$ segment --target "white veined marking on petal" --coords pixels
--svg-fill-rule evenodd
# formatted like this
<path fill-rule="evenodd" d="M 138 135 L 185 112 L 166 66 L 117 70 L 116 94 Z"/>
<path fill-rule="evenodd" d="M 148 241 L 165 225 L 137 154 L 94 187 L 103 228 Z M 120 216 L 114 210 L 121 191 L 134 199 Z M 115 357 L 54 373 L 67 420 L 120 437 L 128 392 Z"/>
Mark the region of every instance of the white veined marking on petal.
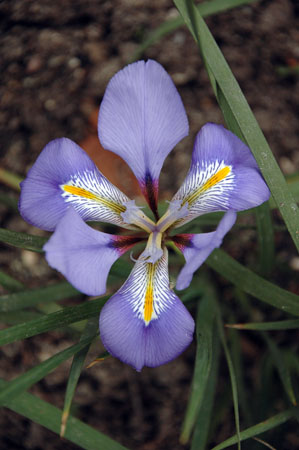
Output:
<path fill-rule="evenodd" d="M 174 200 L 179 199 L 184 203 L 188 202 L 189 210 L 190 212 L 199 213 L 200 211 L 204 212 L 207 210 L 219 207 L 222 209 L 228 205 L 229 199 L 229 192 L 234 189 L 234 180 L 235 176 L 231 166 L 227 165 L 222 161 L 216 160 L 208 165 L 206 162 L 198 162 L 191 170 L 185 182 L 174 198 Z"/>
<path fill-rule="evenodd" d="M 72 202 L 78 211 L 83 213 L 87 210 L 96 217 L 99 212 L 102 220 L 109 219 L 109 215 L 111 218 L 111 213 L 117 216 L 119 223 L 123 223 L 120 213 L 125 211 L 126 207 L 121 203 L 128 201 L 128 197 L 121 193 L 116 187 L 109 183 L 105 177 L 95 171 L 87 170 L 86 172 L 74 174 L 67 183 L 60 185 L 62 192 L 62 196 L 66 202 Z"/>
<path fill-rule="evenodd" d="M 135 314 L 139 319 L 143 320 L 146 326 L 150 323 L 150 321 L 158 318 L 162 311 L 169 307 L 172 302 L 169 295 L 169 283 L 167 273 L 167 262 L 163 256 L 157 263 L 153 264 L 151 263 L 137 262 L 129 283 L 125 287 L 123 293 L 131 305 Z"/>

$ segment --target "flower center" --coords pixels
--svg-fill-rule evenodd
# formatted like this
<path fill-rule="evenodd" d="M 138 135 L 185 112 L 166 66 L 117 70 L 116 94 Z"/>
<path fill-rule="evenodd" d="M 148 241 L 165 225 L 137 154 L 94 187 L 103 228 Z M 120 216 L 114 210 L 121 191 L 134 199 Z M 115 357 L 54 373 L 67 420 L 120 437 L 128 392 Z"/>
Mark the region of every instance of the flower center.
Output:
<path fill-rule="evenodd" d="M 149 235 L 146 247 L 140 257 L 142 259 L 148 263 L 154 264 L 163 256 L 162 241 L 164 232 L 179 220 L 185 217 L 188 213 L 188 202 L 183 202 L 179 200 L 170 201 L 168 211 L 158 220 L 156 224 L 144 214 L 142 212 L 140 208 L 136 205 L 134 200 L 131 200 L 122 204 L 126 207 L 126 211 L 119 213 L 124 221 L 129 224 L 134 225 L 149 233 Z"/>
<path fill-rule="evenodd" d="M 175 222 L 187 216 L 188 212 L 189 212 L 188 207 L 188 202 L 183 202 L 180 200 L 174 200 L 169 203 L 169 207 L 167 211 L 166 212 L 157 223 L 156 225 L 156 229 L 161 232 L 163 232 L 170 228 Z"/>
<path fill-rule="evenodd" d="M 134 200 L 130 200 L 126 202 L 123 202 L 124 207 L 126 208 L 125 211 L 120 213 L 121 216 L 124 222 L 128 224 L 134 225 L 149 233 L 153 232 L 156 228 L 155 223 L 142 212 L 140 208 L 136 205 Z"/>
<path fill-rule="evenodd" d="M 163 255 L 163 252 L 161 244 L 162 244 L 162 232 L 157 231 L 153 231 L 155 232 L 150 233 L 147 243 L 146 247 L 141 256 L 141 260 L 142 259 L 149 263 L 154 263 L 160 259 Z"/>

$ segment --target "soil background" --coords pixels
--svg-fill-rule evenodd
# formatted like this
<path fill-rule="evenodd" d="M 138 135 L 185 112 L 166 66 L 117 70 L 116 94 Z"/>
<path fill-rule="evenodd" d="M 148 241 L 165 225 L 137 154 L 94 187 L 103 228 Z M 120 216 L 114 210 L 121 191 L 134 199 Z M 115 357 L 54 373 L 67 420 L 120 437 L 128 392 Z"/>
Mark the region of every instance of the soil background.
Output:
<path fill-rule="evenodd" d="M 96 135 L 97 111 L 109 79 L 131 60 L 143 38 L 166 20 L 178 16 L 171 0 L 106 0 L 44 0 L 37 2 L 26 0 L 5 0 L 0 3 L 0 125 L 0 167 L 24 177 L 44 146 L 52 139 L 65 136 L 82 145 L 93 157 L 103 172 L 130 195 L 139 193 L 129 169 L 124 175 L 122 164 L 100 148 Z M 291 174 L 299 169 L 298 134 L 299 81 L 294 69 L 299 62 L 299 6 L 295 0 L 263 0 L 210 17 L 207 22 L 239 83 L 284 173 Z M 87 423 L 114 438 L 131 449 L 146 450 L 181 450 L 188 447 L 178 443 L 192 375 L 195 345 L 193 344 L 179 359 L 160 368 L 143 370 L 140 374 L 112 358 L 83 372 L 77 390 L 74 413 Z M 223 123 L 222 114 L 216 102 L 195 43 L 187 30 L 183 26 L 146 50 L 143 59 L 151 58 L 160 62 L 172 77 L 182 97 L 190 123 L 190 134 L 167 158 L 161 178 L 161 190 L 169 200 L 184 177 L 188 168 L 195 134 L 205 122 Z M 0 413 L 0 449 L 68 450 L 80 448 L 7 409 Z M 4 347 L 1 354 L 0 376 L 9 380 L 74 342 L 66 334 L 55 332 Z M 3 246 L 0 255 L 1 268 L 31 288 L 50 284 L 60 277 L 50 269 L 40 255 Z M 63 403 L 69 364 L 65 363 L 30 391 L 61 408 Z M 298 261 L 287 233 L 276 233 L 276 246 L 279 263 L 296 269 L 295 275 L 278 278 L 279 285 L 298 293 Z M 41 231 L 25 223 L 16 212 L 1 204 L 1 226 L 12 230 L 44 235 Z M 256 245 L 254 236 L 248 232 L 240 237 L 237 243 L 228 243 L 231 254 L 240 261 L 250 265 L 250 252 Z M 233 410 L 229 410 L 215 432 L 214 441 L 219 442 L 234 433 Z M 244 346 L 252 360 L 259 359 L 260 344 L 246 337 Z M 234 300 L 228 284 L 212 274 L 224 293 L 223 298 L 232 304 Z M 286 442 L 277 448 L 296 449 L 299 445 L 291 428 Z M 219 396 L 228 382 L 227 372 L 225 368 L 219 383 Z M 3 184 L 0 191 L 14 198 L 13 190 Z M 94 357 L 101 352 L 101 345 L 93 350 Z M 69 305 L 81 302 L 81 298 L 65 303 Z"/>

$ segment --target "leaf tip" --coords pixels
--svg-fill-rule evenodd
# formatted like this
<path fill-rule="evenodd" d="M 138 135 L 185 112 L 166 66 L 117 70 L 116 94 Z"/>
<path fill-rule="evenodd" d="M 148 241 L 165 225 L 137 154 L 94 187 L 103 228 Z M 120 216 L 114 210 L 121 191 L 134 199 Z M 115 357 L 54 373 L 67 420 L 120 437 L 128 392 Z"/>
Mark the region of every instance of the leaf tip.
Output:
<path fill-rule="evenodd" d="M 238 323 L 240 324 L 236 323 L 238 324 L 225 324 L 225 327 L 229 328 L 238 329 L 242 329 L 244 328 L 244 324 Z"/>
<path fill-rule="evenodd" d="M 96 358 L 92 361 L 86 366 L 86 369 L 88 369 L 92 367 L 98 363 L 99 363 L 105 360 L 106 358 L 110 356 L 111 355 L 107 352 L 104 352 L 103 354 Z"/>
<path fill-rule="evenodd" d="M 66 411 L 63 411 L 61 420 L 60 437 L 60 438 L 64 438 L 65 433 L 66 429 L 67 422 L 69 415 L 69 410 L 64 410 Z"/>

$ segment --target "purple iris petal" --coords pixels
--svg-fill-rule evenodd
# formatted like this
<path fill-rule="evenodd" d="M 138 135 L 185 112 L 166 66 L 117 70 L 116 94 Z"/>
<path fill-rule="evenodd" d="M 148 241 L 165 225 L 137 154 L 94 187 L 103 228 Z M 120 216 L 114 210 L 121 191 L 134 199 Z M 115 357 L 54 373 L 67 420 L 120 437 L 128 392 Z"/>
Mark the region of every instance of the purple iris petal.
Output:
<path fill-rule="evenodd" d="M 29 171 L 26 178 L 21 184 L 21 193 L 19 207 L 22 217 L 28 222 L 40 228 L 47 230 L 52 231 L 65 212 L 67 207 L 61 195 L 60 184 L 68 181 L 71 174 L 80 169 L 93 170 L 94 165 L 88 156 L 84 153 L 82 149 L 73 142 L 66 138 L 52 140 L 43 150 L 32 167 Z"/>
<path fill-rule="evenodd" d="M 172 292 L 173 304 L 157 320 L 153 321 L 147 326 L 139 319 L 135 315 L 127 301 L 121 294 L 117 294 L 110 299 L 101 311 L 100 320 L 100 333 L 103 344 L 108 351 L 115 357 L 132 366 L 139 372 L 144 366 L 151 367 L 156 367 L 166 363 L 176 358 L 191 343 L 194 329 L 194 323 L 188 311 L 177 297 Z"/>
<path fill-rule="evenodd" d="M 181 187 L 171 201 L 180 201 L 184 204 L 188 204 L 189 213 L 182 219 L 177 222 L 175 226 L 180 226 L 198 216 L 209 212 L 233 209 L 239 211 L 255 207 L 269 199 L 270 192 L 262 177 L 257 165 L 249 148 L 236 136 L 222 126 L 209 123 L 202 127 L 196 138 L 192 158 L 191 166 L 186 178 Z"/>
<path fill-rule="evenodd" d="M 217 159 L 224 159 L 227 165 L 231 164 L 244 166 L 258 169 L 258 166 L 249 147 L 245 144 L 233 133 L 221 125 L 212 123 L 206 123 L 201 129 L 196 138 L 192 156 L 192 164 L 196 164 L 197 161 L 208 161 Z"/>
<path fill-rule="evenodd" d="M 82 292 L 88 295 L 100 295 L 105 293 L 108 274 L 112 265 L 120 256 L 140 239 L 121 236 L 116 236 L 104 233 L 93 229 L 87 225 L 73 208 L 69 208 L 64 216 L 58 224 L 54 233 L 44 247 L 46 254 L 46 258 L 49 265 L 62 273 L 72 285 Z"/>
<path fill-rule="evenodd" d="M 186 260 L 186 264 L 182 269 L 177 279 L 176 288 L 180 290 L 187 288 L 191 282 L 194 272 L 199 268 L 212 252 L 216 248 L 220 247 L 223 239 L 226 234 L 233 226 L 236 220 L 237 216 L 235 211 L 229 210 L 224 215 L 217 227 L 216 231 L 208 233 L 188 235 L 178 235 L 173 238 L 174 242 L 183 253 Z"/>
<path fill-rule="evenodd" d="M 181 99 L 171 79 L 161 65 L 154 61 L 150 60 L 146 62 L 140 61 L 129 65 L 115 75 L 108 84 L 100 109 L 98 127 L 99 137 L 103 147 L 116 153 L 126 161 L 136 176 L 149 203 L 153 205 L 156 201 L 159 174 L 165 158 L 177 143 L 188 134 L 188 120 Z"/>
<path fill-rule="evenodd" d="M 42 229 L 52 231 L 65 213 L 69 205 L 73 206 L 80 214 L 84 220 L 96 220 L 109 222 L 126 227 L 120 215 L 120 211 L 125 211 L 125 206 L 119 211 L 119 205 L 130 200 L 101 174 L 87 154 L 74 142 L 66 138 L 60 138 L 52 141 L 45 147 L 28 173 L 27 177 L 21 184 L 21 193 L 19 207 L 22 217 L 28 222 Z M 64 191 L 61 186 L 67 185 L 74 193 Z"/>
<path fill-rule="evenodd" d="M 154 367 L 167 363 L 178 356 L 191 343 L 194 330 L 194 322 L 190 314 L 179 299 L 169 287 L 166 258 L 162 257 L 155 265 L 155 271 L 153 291 L 154 301 L 152 319 L 145 321 L 144 309 L 145 305 L 144 295 L 147 289 L 148 281 L 145 276 L 149 264 L 138 260 L 129 278 L 121 288 L 105 305 L 101 312 L 100 319 L 100 333 L 103 344 L 110 353 L 125 363 L 129 364 L 139 371 L 145 366 Z"/>

